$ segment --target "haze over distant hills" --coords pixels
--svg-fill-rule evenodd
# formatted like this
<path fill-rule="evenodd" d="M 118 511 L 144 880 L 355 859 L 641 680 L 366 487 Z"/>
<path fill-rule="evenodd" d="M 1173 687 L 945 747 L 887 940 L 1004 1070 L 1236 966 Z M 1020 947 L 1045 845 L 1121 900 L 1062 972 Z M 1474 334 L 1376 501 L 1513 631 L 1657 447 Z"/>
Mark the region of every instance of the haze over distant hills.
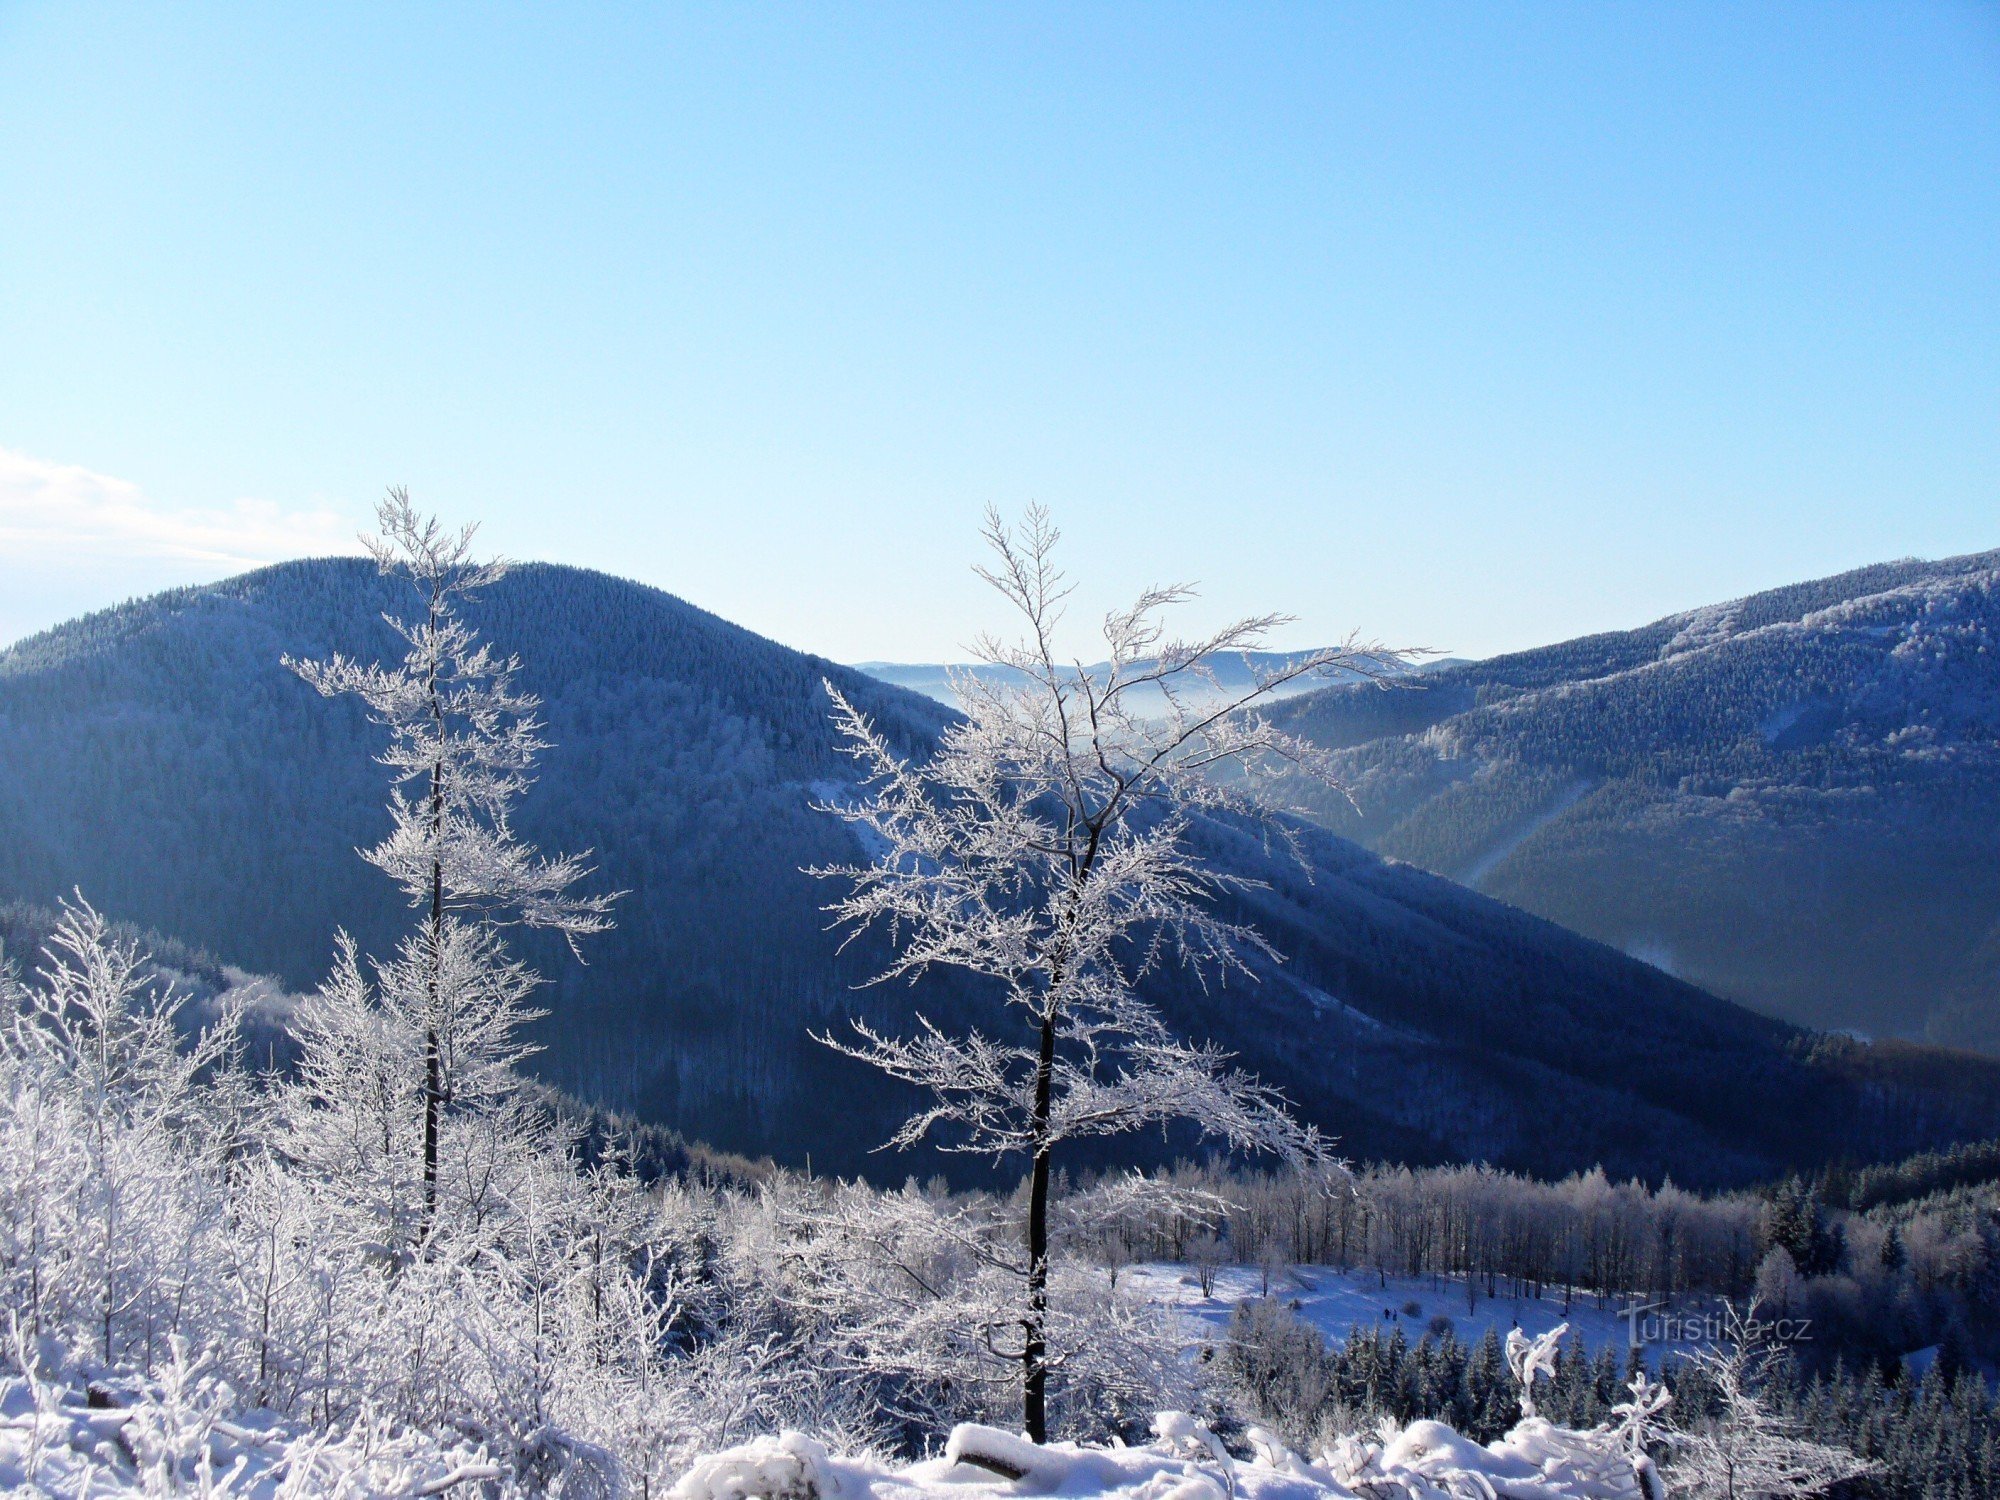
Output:
<path fill-rule="evenodd" d="M 880 956 L 865 943 L 841 954 L 820 910 L 830 894 L 801 869 L 853 856 L 847 828 L 808 805 L 852 774 L 831 740 L 820 679 L 831 676 L 909 753 L 920 754 L 948 713 L 932 700 L 777 645 L 659 591 L 578 569 L 523 566 L 490 592 L 474 617 L 544 697 L 552 752 L 519 822 L 545 849 L 595 848 L 601 888 L 624 888 L 616 932 L 588 943 L 585 968 L 547 944 L 532 953 L 549 977 L 538 1067 L 552 1082 L 722 1146 L 892 1177 L 932 1163 L 869 1155 L 901 1111 L 892 1091 L 808 1039 L 847 1011 L 900 1025 L 917 1005 L 947 1021 L 973 1002 L 966 985 L 939 975 L 914 988 L 855 990 Z M 1176 978 L 1156 991 L 1174 1023 L 1233 1048 L 1358 1156 L 1487 1160 L 1548 1173 L 1604 1164 L 1693 1183 L 1736 1181 L 1833 1154 L 1888 1155 L 1958 1135 L 2000 1133 L 2000 1065 L 1815 1037 L 1722 1002 L 1640 961 L 1329 835 L 1308 829 L 1309 869 L 1287 863 L 1237 828 L 1209 823 L 1196 834 L 1218 859 L 1270 882 L 1240 906 L 1293 961 L 1255 986 L 1212 993 Z M 302 988 L 326 970 L 337 926 L 383 952 L 409 921 L 388 883 L 352 853 L 384 828 L 380 735 L 351 703 L 324 702 L 279 665 L 282 654 L 397 654 L 379 614 L 407 597 L 360 560 L 287 564 L 92 615 L 0 654 L 0 895 L 45 904 L 77 885 L 106 910 Z M 1443 693 L 1375 693 L 1372 711 L 1419 712 Z"/>
<path fill-rule="evenodd" d="M 1647 959 L 1706 988 L 1800 1022 L 2000 1050 L 2000 551 L 1937 561 L 1893 562 L 1676 615 L 1648 626 L 1438 670 L 1404 692 L 1319 691 L 1280 705 L 1274 717 L 1339 754 L 1359 809 L 1301 786 L 1294 791 L 1328 827 Z"/>
<path fill-rule="evenodd" d="M 875 678 L 918 693 L 954 708 L 959 702 L 951 680 L 956 673 L 1001 683 L 1019 675 L 1009 668 L 982 663 L 948 664 L 903 664 L 877 661 L 858 664 L 855 669 Z M 1216 660 L 1213 684 L 1185 681 L 1177 687 L 1190 708 L 1236 696 L 1251 686 L 1254 674 L 1277 671 L 1304 659 L 1310 652 L 1250 652 Z M 1287 698 L 1330 685 L 1325 678 L 1301 677 L 1276 688 L 1273 698 Z M 1143 712 L 1163 712 L 1166 705 L 1157 688 L 1149 694 L 1134 691 L 1130 700 Z"/>

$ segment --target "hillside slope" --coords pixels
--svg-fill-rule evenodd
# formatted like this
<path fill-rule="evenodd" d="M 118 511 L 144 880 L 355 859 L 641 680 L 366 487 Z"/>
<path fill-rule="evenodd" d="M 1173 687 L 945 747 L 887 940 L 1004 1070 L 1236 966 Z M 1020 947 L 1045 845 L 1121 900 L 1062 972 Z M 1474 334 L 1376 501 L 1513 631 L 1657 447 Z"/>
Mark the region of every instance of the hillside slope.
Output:
<path fill-rule="evenodd" d="M 1440 670 L 1404 692 L 1363 694 L 1331 688 L 1280 705 L 1276 717 L 1340 754 L 1359 807 L 1303 793 L 1326 826 L 1655 962 L 1715 992 L 1813 1026 L 1853 1028 L 2000 1051 L 2000 552 L 1932 562 L 1902 561 L 1753 596 L 1625 631 Z"/>
<path fill-rule="evenodd" d="M 895 1177 L 919 1162 L 871 1156 L 900 1101 L 806 1035 L 851 1010 L 896 1023 L 917 1005 L 947 1018 L 969 1002 L 961 983 L 856 991 L 877 955 L 863 945 L 839 955 L 805 866 L 851 856 L 844 826 L 808 808 L 811 792 L 849 774 L 831 744 L 819 682 L 830 675 L 909 750 L 926 744 L 945 712 L 932 702 L 766 641 L 656 590 L 579 570 L 529 565 L 492 590 L 476 617 L 494 640 L 523 657 L 525 683 L 543 695 L 553 752 L 519 822 L 545 848 L 595 848 L 602 888 L 625 888 L 617 932 L 590 943 L 583 968 L 549 947 L 534 955 L 550 977 L 539 1067 L 554 1084 L 726 1147 Z M 1177 981 L 1158 996 L 1179 1023 L 1237 1049 L 1357 1154 L 1422 1159 L 1477 1157 L 1548 1173 L 1591 1164 L 1696 1182 L 1735 1180 L 1834 1153 L 1897 1154 L 1958 1135 L 2000 1133 L 2000 1070 L 1847 1045 L 1828 1045 L 1715 999 L 1623 955 L 1328 835 L 1312 835 L 1310 871 L 1274 861 L 1261 843 L 1223 826 L 1202 829 L 1218 855 L 1269 879 L 1248 912 L 1294 961 L 1259 985 L 1211 994 Z M 389 885 L 352 853 L 384 828 L 378 736 L 352 704 L 323 702 L 278 665 L 282 653 L 393 655 L 379 612 L 402 600 L 363 563 L 294 563 L 102 612 L 0 654 L 0 894 L 44 903 L 78 884 L 105 909 L 304 987 L 324 970 L 338 925 L 380 952 L 408 921 Z"/>

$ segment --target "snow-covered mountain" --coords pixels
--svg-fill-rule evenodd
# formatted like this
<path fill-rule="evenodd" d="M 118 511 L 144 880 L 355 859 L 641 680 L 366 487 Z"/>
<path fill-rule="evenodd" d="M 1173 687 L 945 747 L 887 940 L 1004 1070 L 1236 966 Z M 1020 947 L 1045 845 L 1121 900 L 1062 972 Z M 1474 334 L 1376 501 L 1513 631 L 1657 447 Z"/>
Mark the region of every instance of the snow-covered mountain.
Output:
<path fill-rule="evenodd" d="M 946 1019 L 971 997 L 947 977 L 909 989 L 856 990 L 879 956 L 862 945 L 840 955 L 822 910 L 830 894 L 802 870 L 851 856 L 846 828 L 809 807 L 813 791 L 852 773 L 832 744 L 820 682 L 830 676 L 910 752 L 920 751 L 948 712 L 928 699 L 774 644 L 659 591 L 576 569 L 527 565 L 492 590 L 476 615 L 493 642 L 522 656 L 524 684 L 544 696 L 552 751 L 520 818 L 524 833 L 546 849 L 595 849 L 599 889 L 623 888 L 616 933 L 589 942 L 583 967 L 551 945 L 532 954 L 550 977 L 538 1068 L 554 1083 L 726 1147 L 894 1177 L 932 1164 L 868 1154 L 900 1114 L 897 1098 L 807 1036 L 852 1011 L 894 1024 L 919 1006 Z M 1488 1160 L 1551 1173 L 1594 1163 L 1696 1183 L 1755 1177 L 1784 1162 L 1897 1153 L 1957 1135 L 2000 1133 L 2000 1069 L 1958 1057 L 1816 1037 L 1725 1003 L 1645 963 L 1337 838 L 1313 831 L 1303 870 L 1232 828 L 1200 831 L 1216 856 L 1268 880 L 1243 906 L 1291 962 L 1253 987 L 1209 993 L 1175 980 L 1158 997 L 1174 1022 L 1233 1048 L 1357 1155 Z M 46 904 L 78 885 L 103 908 L 301 988 L 325 971 L 338 926 L 381 952 L 408 921 L 393 890 L 354 854 L 385 827 L 378 734 L 352 705 L 323 701 L 278 664 L 282 654 L 394 654 L 379 614 L 397 599 L 365 563 L 343 560 L 289 564 L 90 616 L 0 654 L 0 895 Z M 1415 692 L 1376 695 L 1397 705 L 1429 701 Z"/>
<path fill-rule="evenodd" d="M 1669 617 L 1646 627 L 1440 670 L 1401 692 L 1364 694 L 1335 688 L 1294 699 L 1276 711 L 1289 726 L 1340 751 L 1360 809 L 1301 790 L 1328 827 L 1643 957 L 1713 991 L 1803 1023 L 2000 1050 L 2000 551 L 1940 561 L 1891 563 Z"/>

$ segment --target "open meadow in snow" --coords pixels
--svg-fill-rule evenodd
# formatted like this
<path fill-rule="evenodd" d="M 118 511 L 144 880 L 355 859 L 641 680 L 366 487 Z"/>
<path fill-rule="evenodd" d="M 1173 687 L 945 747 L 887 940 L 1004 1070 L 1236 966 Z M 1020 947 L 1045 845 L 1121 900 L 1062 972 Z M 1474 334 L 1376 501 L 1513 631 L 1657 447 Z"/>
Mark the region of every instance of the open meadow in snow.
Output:
<path fill-rule="evenodd" d="M 1657 1372 L 1664 1357 L 1693 1354 L 1703 1343 L 1698 1337 L 1666 1337 L 1700 1332 L 1716 1311 L 1715 1298 L 1689 1298 L 1662 1309 L 1640 1302 L 1647 1311 L 1632 1319 L 1623 1314 L 1633 1303 L 1549 1292 L 1539 1298 L 1487 1295 L 1477 1277 L 1469 1295 L 1464 1278 L 1389 1276 L 1371 1269 L 1342 1270 L 1323 1266 L 1287 1267 L 1267 1275 L 1257 1266 L 1227 1265 L 1214 1269 L 1207 1294 L 1202 1291 L 1200 1270 L 1187 1265 L 1148 1262 L 1120 1271 L 1118 1284 L 1159 1305 L 1171 1307 L 1220 1337 L 1238 1304 L 1267 1296 L 1277 1299 L 1332 1343 L 1343 1343 L 1355 1329 L 1375 1328 L 1388 1336 L 1400 1331 L 1410 1344 L 1448 1333 L 1462 1343 L 1475 1346 L 1491 1331 L 1503 1342 L 1514 1329 L 1533 1339 L 1563 1324 L 1593 1357 L 1605 1349 L 1629 1350 L 1633 1325 L 1637 1323 L 1647 1366 Z"/>

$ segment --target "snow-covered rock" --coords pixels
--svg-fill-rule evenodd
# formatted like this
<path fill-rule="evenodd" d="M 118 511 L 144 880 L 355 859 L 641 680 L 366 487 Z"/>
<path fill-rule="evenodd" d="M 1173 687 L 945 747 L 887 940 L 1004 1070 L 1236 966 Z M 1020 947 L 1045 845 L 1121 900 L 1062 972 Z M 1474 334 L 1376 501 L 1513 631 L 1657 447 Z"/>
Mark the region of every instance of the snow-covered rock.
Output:
<path fill-rule="evenodd" d="M 1076 1486 L 1080 1478 L 1088 1478 L 1093 1472 L 1090 1451 L 1037 1444 L 1025 1437 L 987 1426 L 967 1423 L 954 1428 L 946 1447 L 944 1461 L 949 1468 L 974 1468 L 1007 1481 L 1016 1493 L 1051 1493 Z M 1112 1483 L 1117 1479 L 1114 1468 L 1099 1465 L 1094 1477 Z"/>
<path fill-rule="evenodd" d="M 698 1460 L 670 1491 L 674 1500 L 832 1500 L 842 1492 L 823 1445 L 801 1433 L 786 1431 L 773 1438 L 762 1438 Z"/>

